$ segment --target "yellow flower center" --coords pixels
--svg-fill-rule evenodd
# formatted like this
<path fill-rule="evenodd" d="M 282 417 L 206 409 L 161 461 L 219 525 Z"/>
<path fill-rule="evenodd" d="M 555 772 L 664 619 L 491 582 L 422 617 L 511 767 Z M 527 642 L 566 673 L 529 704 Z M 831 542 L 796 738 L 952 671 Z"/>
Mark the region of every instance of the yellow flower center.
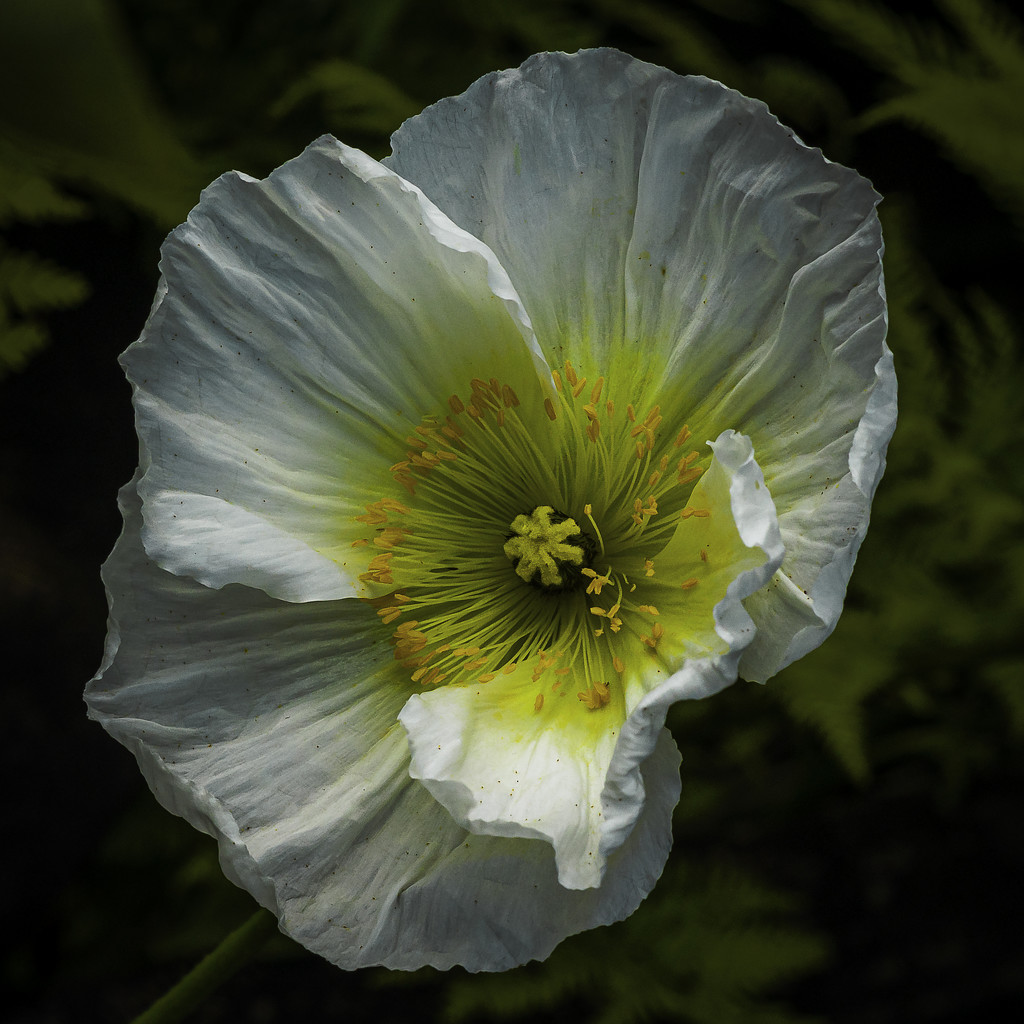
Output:
<path fill-rule="evenodd" d="M 636 658 L 657 658 L 668 627 L 660 619 L 657 587 L 672 586 L 677 595 L 698 585 L 707 552 L 686 566 L 659 564 L 659 556 L 685 520 L 710 514 L 686 503 L 708 460 L 689 448 L 690 428 L 678 423 L 668 429 L 656 404 L 642 418 L 631 403 L 620 413 L 609 395 L 602 403 L 604 377 L 589 385 L 568 362 L 552 375 L 557 399 L 537 393 L 523 403 L 509 384 L 473 379 L 467 399 L 452 394 L 446 414 L 426 417 L 406 439 L 405 456 L 390 466 L 391 477 L 402 490 L 366 505 L 366 513 L 357 517 L 364 534 L 353 544 L 367 559 L 359 577 L 381 620 L 393 628 L 394 656 L 417 686 L 485 682 L 526 669 L 535 687 L 533 711 L 544 712 L 570 673 L 578 708 L 597 711 L 623 699 L 618 682 Z"/>
<path fill-rule="evenodd" d="M 511 523 L 512 534 L 502 548 L 513 565 L 516 573 L 524 582 L 539 586 L 548 591 L 562 591 L 574 589 L 586 581 L 583 570 L 589 571 L 589 563 L 594 551 L 594 542 L 582 532 L 574 520 L 548 506 L 538 506 L 530 515 L 520 514 Z"/>

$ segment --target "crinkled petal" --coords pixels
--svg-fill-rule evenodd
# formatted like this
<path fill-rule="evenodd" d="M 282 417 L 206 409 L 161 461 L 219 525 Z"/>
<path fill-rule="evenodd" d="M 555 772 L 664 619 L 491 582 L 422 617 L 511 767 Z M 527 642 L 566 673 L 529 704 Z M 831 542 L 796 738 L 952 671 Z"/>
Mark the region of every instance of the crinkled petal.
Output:
<path fill-rule="evenodd" d="M 496 252 L 524 301 L 538 337 L 554 366 L 567 357 L 606 366 L 628 341 L 644 351 L 643 339 L 626 337 L 625 283 L 641 162 L 647 137 L 649 107 L 659 86 L 678 81 L 678 75 L 604 48 L 572 56 L 551 53 L 532 56 L 520 69 L 485 75 L 460 96 L 443 99 L 404 123 L 392 137 L 393 153 L 383 162 L 422 188 L 457 224 L 486 242 Z"/>
<path fill-rule="evenodd" d="M 698 590 L 680 588 L 685 579 L 671 573 L 682 556 L 672 551 L 659 556 L 669 577 L 657 590 L 661 617 L 668 625 L 667 635 L 648 665 L 635 672 L 630 665 L 623 689 L 619 679 L 599 680 L 610 689 L 608 704 L 588 711 L 576 697 L 592 683 L 583 664 L 550 688 L 524 662 L 486 682 L 447 686 L 412 697 L 399 717 L 409 736 L 413 773 L 464 827 L 477 834 L 541 838 L 553 844 L 561 885 L 576 889 L 601 885 L 606 859 L 629 837 L 644 804 L 643 766 L 659 740 L 668 707 L 673 701 L 708 696 L 735 681 L 740 654 L 754 636 L 754 627 L 741 602 L 769 580 L 784 556 L 774 508 L 748 439 L 728 430 L 711 445 L 716 456 L 694 492 L 694 500 L 713 514 L 678 528 L 679 544 L 689 546 L 694 564 L 705 570 Z M 699 557 L 700 550 L 713 552 L 706 566 Z"/>
<path fill-rule="evenodd" d="M 133 752 L 161 804 L 217 839 L 226 875 L 278 915 L 283 931 L 339 966 L 350 968 L 379 964 L 398 969 L 462 965 L 471 970 L 500 970 L 546 955 L 567 935 L 627 917 L 655 884 L 671 845 L 671 814 L 679 795 L 678 750 L 665 733 L 643 767 L 647 803 L 637 827 L 612 858 L 601 889 L 573 893 L 558 884 L 552 850 L 545 842 L 469 835 L 409 773 L 409 752 L 397 715 L 408 694 L 378 621 L 360 601 L 290 604 L 238 585 L 214 591 L 159 569 L 142 548 L 140 505 L 134 481 L 121 492 L 125 529 L 103 571 L 112 608 L 104 664 L 86 692 L 91 716 Z"/>
<path fill-rule="evenodd" d="M 500 365 L 504 381 L 526 392 L 551 383 L 526 315 L 505 273 L 487 247 L 456 226 L 413 186 L 363 154 L 326 136 L 261 182 L 232 172 L 209 187 L 186 223 L 171 233 L 162 251 L 163 287 L 142 336 L 122 357 L 132 383 L 142 452 L 143 541 L 152 558 L 169 570 L 215 587 L 240 582 L 291 602 L 340 598 L 356 592 L 346 561 L 353 513 L 381 496 L 379 475 L 407 445 L 403 439 L 428 415 L 444 411 L 448 397 Z"/>
<path fill-rule="evenodd" d="M 776 506 L 788 555 L 771 586 L 747 602 L 760 633 L 743 658 L 742 675 L 763 680 L 822 641 L 835 625 L 895 420 L 895 379 L 888 351 L 877 197 L 867 181 L 802 143 L 761 104 L 704 78 L 680 77 L 612 50 L 534 56 L 519 69 L 485 76 L 461 96 L 442 100 L 398 129 L 387 163 L 423 188 L 456 222 L 488 243 L 509 272 L 552 364 L 566 357 L 599 365 L 632 366 L 631 389 L 688 421 L 694 432 L 713 437 L 730 426 L 751 437 Z"/>

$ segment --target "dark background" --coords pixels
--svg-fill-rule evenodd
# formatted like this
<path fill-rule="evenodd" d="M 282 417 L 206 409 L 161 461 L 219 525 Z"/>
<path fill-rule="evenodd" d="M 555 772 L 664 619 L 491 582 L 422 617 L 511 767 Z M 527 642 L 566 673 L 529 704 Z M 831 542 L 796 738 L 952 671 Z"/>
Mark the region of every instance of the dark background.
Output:
<path fill-rule="evenodd" d="M 887 6 L 819 0 L 668 3 L 664 0 L 355 2 L 333 0 L 7 0 L 0 9 L 0 606 L 4 640 L 3 1017 L 21 1023 L 130 1021 L 255 909 L 251 899 L 221 878 L 212 842 L 156 807 L 129 755 L 86 718 L 80 690 L 100 662 L 106 606 L 98 571 L 120 528 L 114 495 L 136 464 L 130 395 L 115 358 L 140 332 L 156 285 L 159 242 L 215 176 L 232 167 L 261 177 L 325 130 L 383 157 L 390 131 L 426 104 L 539 50 L 610 44 L 683 73 L 706 74 L 763 100 L 807 141 L 869 176 L 883 195 L 891 333 L 901 390 L 901 417 L 841 625 L 825 646 L 763 688 L 741 683 L 710 701 L 679 708 L 670 721 L 685 758 L 675 851 L 657 890 L 630 921 L 564 942 L 549 961 L 504 975 L 343 973 L 280 937 L 205 1003 L 195 1021 L 410 1020 L 508 1018 L 775 1024 L 1002 1021 L 1024 1006 L 1021 912 L 1024 559 L 1021 234 L 1024 224 L 1024 43 L 1004 5 L 961 0 Z"/>

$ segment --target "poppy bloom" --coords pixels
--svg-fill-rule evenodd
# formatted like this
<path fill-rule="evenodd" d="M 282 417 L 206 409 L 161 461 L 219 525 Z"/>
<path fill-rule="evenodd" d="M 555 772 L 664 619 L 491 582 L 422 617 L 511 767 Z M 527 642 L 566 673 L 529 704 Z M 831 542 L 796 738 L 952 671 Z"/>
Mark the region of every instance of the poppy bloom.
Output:
<path fill-rule="evenodd" d="M 218 839 L 224 871 L 276 914 L 285 932 L 340 966 L 505 968 L 546 954 L 566 935 L 628 916 L 653 886 L 669 852 L 680 756 L 663 723 L 671 702 L 710 695 L 741 677 L 762 681 L 819 644 L 835 626 L 895 420 L 895 380 L 888 348 L 876 195 L 866 181 L 801 143 L 759 104 L 706 79 L 681 77 L 610 50 L 534 56 L 519 70 L 492 74 L 402 125 L 383 164 L 326 136 L 261 182 L 235 172 L 218 179 L 163 247 L 159 294 L 141 337 L 122 357 L 134 391 L 141 464 L 120 497 L 126 527 L 104 570 L 112 608 L 105 660 L 87 695 L 91 714 L 134 753 L 161 803 Z"/>

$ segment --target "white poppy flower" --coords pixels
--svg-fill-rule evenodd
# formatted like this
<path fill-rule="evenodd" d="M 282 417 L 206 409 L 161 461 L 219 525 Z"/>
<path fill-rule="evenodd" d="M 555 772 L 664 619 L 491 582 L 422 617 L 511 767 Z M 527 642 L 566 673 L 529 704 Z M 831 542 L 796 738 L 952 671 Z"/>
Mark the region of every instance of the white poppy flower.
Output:
<path fill-rule="evenodd" d="M 106 658 L 87 694 L 91 714 L 133 752 L 163 805 L 217 838 L 225 872 L 277 915 L 284 931 L 338 965 L 499 969 L 544 956 L 566 935 L 628 916 L 654 885 L 669 851 L 680 755 L 663 724 L 671 702 L 710 695 L 741 676 L 762 681 L 821 642 L 835 626 L 895 420 L 895 380 L 887 347 L 876 196 L 867 181 L 803 145 L 759 104 L 704 78 L 684 78 L 610 50 L 534 56 L 519 69 L 488 76 L 402 125 L 384 165 L 326 136 L 261 182 L 236 172 L 218 179 L 163 247 L 161 288 L 141 338 L 122 357 L 134 390 L 141 466 L 121 497 L 126 527 L 104 571 L 112 608 Z"/>

